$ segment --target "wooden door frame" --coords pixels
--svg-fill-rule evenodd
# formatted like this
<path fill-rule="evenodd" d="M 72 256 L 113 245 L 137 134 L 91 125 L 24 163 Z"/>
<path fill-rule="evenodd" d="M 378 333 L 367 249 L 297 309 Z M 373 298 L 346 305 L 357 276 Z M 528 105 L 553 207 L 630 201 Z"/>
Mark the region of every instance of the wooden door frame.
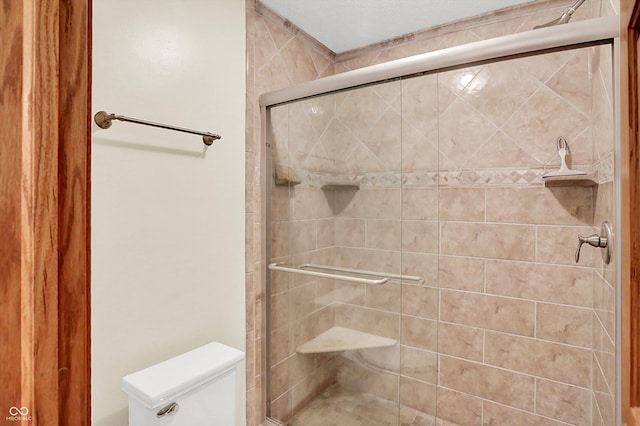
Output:
<path fill-rule="evenodd" d="M 90 178 L 91 0 L 0 0 L 0 123 L 4 140 L 0 149 L 0 224 L 7 235 L 0 238 L 0 336 L 3 340 L 0 351 L 2 390 L 0 394 L 0 418 L 26 415 L 33 425 L 89 425 L 90 420 Z"/>
<path fill-rule="evenodd" d="M 640 26 L 640 0 L 621 0 L 621 48 L 620 81 L 621 85 L 622 187 L 622 226 L 627 237 L 623 242 L 622 263 L 622 399 L 622 420 L 629 426 L 640 426 L 640 338 L 640 218 L 637 214 L 640 210 L 640 104 L 639 100 L 640 78 L 639 48 Z"/>
<path fill-rule="evenodd" d="M 58 221 L 59 225 L 58 264 L 58 387 L 59 425 L 91 424 L 91 343 L 90 256 L 91 250 L 90 237 L 91 139 L 91 0 L 57 0 L 60 6 L 59 33 L 60 42 L 58 120 L 59 143 L 58 174 Z"/>

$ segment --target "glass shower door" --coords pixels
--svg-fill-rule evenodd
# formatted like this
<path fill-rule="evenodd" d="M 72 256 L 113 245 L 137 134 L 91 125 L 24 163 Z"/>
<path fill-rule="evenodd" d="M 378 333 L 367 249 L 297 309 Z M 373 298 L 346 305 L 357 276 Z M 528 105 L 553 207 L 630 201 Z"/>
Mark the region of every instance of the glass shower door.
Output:
<path fill-rule="evenodd" d="M 271 185 L 270 190 L 270 277 L 269 409 L 270 417 L 284 424 L 304 426 L 366 424 L 399 425 L 401 312 L 405 285 L 419 286 L 424 278 L 404 271 L 401 253 L 405 242 L 402 237 L 402 96 L 400 80 L 278 106 L 270 110 Z"/>
<path fill-rule="evenodd" d="M 599 250 L 585 245 L 578 262 L 574 256 L 578 236 L 599 233 L 602 221 L 616 225 L 614 168 L 613 101 L 611 45 L 603 44 L 473 65 L 339 92 L 270 108 L 268 225 L 271 237 L 267 250 L 269 263 L 267 372 L 269 417 L 288 425 L 410 425 L 613 424 L 615 380 L 615 267 L 602 261 Z M 568 167 L 585 172 L 580 182 L 545 181 L 544 174 L 560 169 L 559 136 L 568 141 Z"/>

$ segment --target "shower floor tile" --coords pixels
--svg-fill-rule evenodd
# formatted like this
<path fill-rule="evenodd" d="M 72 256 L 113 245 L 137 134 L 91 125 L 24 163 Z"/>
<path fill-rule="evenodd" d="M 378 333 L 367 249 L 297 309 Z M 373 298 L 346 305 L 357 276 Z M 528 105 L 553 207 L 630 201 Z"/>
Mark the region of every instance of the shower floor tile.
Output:
<path fill-rule="evenodd" d="M 309 403 L 299 412 L 289 420 L 288 426 L 398 426 L 398 404 L 369 394 L 348 391 L 335 384 L 330 386 L 321 394 Z M 443 423 L 432 416 L 404 407 L 403 406 L 400 426 L 439 426 Z"/>

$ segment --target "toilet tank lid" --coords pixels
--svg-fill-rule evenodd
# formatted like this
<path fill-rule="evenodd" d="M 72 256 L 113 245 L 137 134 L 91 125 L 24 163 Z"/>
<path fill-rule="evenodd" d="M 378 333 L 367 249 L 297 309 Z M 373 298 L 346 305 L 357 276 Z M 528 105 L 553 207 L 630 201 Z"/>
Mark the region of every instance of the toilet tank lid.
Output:
<path fill-rule="evenodd" d="M 213 342 L 152 366 L 123 377 L 122 382 L 122 388 L 130 397 L 134 397 L 149 408 L 156 408 L 179 396 L 232 370 L 244 359 L 244 353 L 238 350 L 217 342 Z"/>

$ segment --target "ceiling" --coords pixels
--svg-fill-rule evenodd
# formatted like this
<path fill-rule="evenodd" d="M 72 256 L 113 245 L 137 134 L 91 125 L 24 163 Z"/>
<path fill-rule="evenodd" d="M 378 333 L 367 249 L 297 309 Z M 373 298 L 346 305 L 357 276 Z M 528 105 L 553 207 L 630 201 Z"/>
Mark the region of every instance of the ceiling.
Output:
<path fill-rule="evenodd" d="M 282 17 L 288 20 L 331 50 L 336 53 L 341 53 L 410 33 L 503 8 L 529 2 L 532 0 L 259 0 L 267 7 Z"/>

